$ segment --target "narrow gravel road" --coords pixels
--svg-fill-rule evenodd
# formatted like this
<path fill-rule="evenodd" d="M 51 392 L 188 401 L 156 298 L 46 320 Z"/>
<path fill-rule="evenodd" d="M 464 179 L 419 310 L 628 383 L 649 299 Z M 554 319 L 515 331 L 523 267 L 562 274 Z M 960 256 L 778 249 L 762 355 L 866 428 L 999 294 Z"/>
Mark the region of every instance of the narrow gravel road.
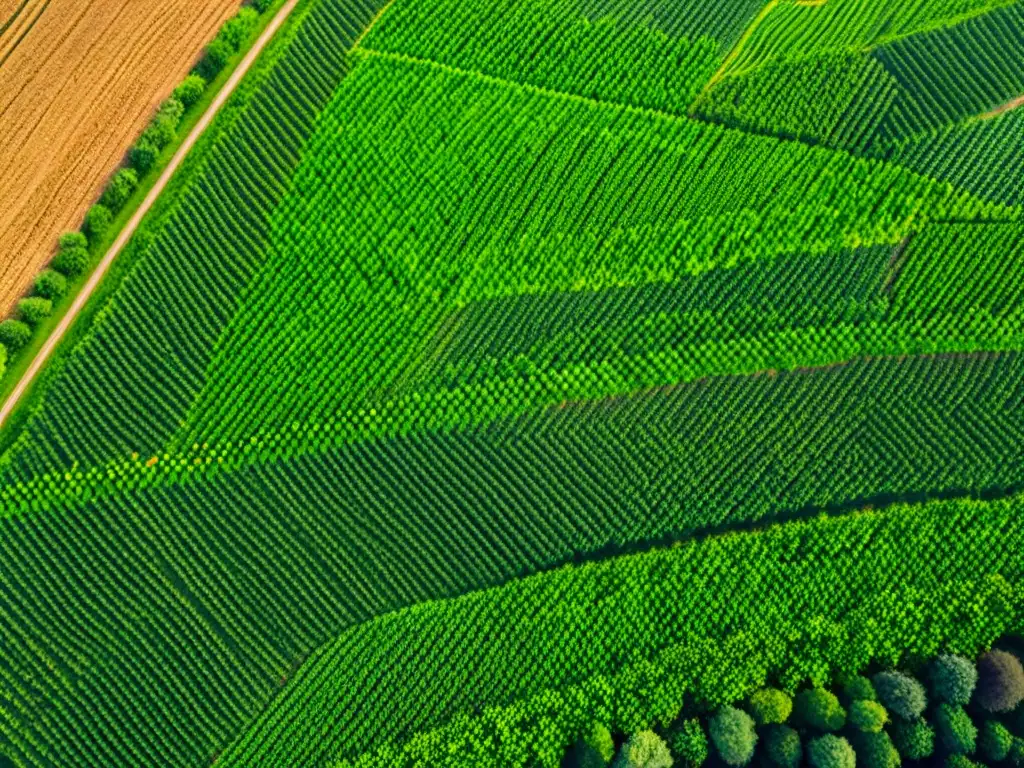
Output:
<path fill-rule="evenodd" d="M 185 140 L 135 213 L 99 263 L 65 315 L 41 348 L 11 394 L 0 408 L 0 426 L 4 423 L 88 301 L 117 256 L 132 236 L 187 154 L 231 95 L 264 48 L 297 5 L 298 0 L 289 0 L 277 13 L 217 95 L 205 113 Z"/>

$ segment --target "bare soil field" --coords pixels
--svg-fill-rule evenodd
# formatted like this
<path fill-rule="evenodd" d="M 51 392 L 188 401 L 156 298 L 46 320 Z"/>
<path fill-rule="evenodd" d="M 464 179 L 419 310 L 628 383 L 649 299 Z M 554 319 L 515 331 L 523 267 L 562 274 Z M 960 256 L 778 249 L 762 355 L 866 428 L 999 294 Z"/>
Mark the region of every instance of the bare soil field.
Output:
<path fill-rule="evenodd" d="M 238 0 L 0 0 L 0 315 L 5 314 L 53 254 L 59 232 L 76 227 L 156 108 L 187 72 L 206 43 L 241 4 Z"/>

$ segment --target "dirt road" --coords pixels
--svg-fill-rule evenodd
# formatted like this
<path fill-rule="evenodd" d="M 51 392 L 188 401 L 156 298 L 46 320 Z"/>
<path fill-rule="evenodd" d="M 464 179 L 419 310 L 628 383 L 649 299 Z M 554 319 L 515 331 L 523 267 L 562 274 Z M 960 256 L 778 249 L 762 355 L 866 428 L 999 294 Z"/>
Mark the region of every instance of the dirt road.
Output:
<path fill-rule="evenodd" d="M 185 140 L 145 199 L 97 266 L 65 315 L 38 353 L 0 410 L 0 426 L 4 423 L 69 328 L 70 328 L 119 253 L 130 239 L 189 151 L 211 122 L 215 115 L 232 94 L 260 53 L 294 9 L 299 0 L 289 0 L 280 10 L 255 43 L 218 94 L 206 112 Z"/>

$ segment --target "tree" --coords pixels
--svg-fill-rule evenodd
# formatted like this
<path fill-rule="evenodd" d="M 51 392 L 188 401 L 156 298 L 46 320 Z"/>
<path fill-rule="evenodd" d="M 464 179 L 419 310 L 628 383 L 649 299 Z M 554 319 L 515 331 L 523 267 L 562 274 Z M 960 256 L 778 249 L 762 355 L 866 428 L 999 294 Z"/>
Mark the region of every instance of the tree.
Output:
<path fill-rule="evenodd" d="M 94 243 L 101 239 L 107 232 L 113 220 L 112 212 L 105 206 L 101 204 L 96 204 L 91 207 L 85 217 L 84 229 L 91 242 Z"/>
<path fill-rule="evenodd" d="M 778 768 L 799 768 L 802 760 L 802 747 L 800 737 L 797 731 L 790 727 L 783 725 L 775 725 L 768 729 L 765 740 L 768 759 L 770 763 Z"/>
<path fill-rule="evenodd" d="M 921 719 L 913 722 L 902 722 L 894 724 L 892 731 L 892 737 L 895 745 L 901 756 L 909 760 L 922 760 L 931 756 L 934 751 L 935 734 L 933 728 Z"/>
<path fill-rule="evenodd" d="M 259 13 L 264 13 L 272 4 L 273 0 L 252 0 L 252 7 Z"/>
<path fill-rule="evenodd" d="M 226 22 L 222 27 L 218 35 L 228 43 L 233 51 L 238 52 L 251 35 L 258 23 L 258 12 L 252 8 L 241 8 L 236 16 Z"/>
<path fill-rule="evenodd" d="M 1024 738 L 1015 737 L 1008 753 L 1007 760 L 1014 768 L 1024 768 Z"/>
<path fill-rule="evenodd" d="M 195 105 L 202 97 L 207 84 L 203 77 L 198 74 L 192 73 L 185 78 L 176 88 L 173 93 L 173 97 L 181 103 L 186 110 Z"/>
<path fill-rule="evenodd" d="M 756 733 L 753 719 L 745 712 L 730 706 L 725 706 L 712 718 L 709 728 L 711 740 L 723 761 L 732 766 L 744 766 L 752 759 L 758 738 Z"/>
<path fill-rule="evenodd" d="M 36 294 L 52 301 L 56 301 L 63 297 L 67 291 L 67 281 L 65 276 L 54 270 L 50 269 L 45 269 L 36 276 L 34 282 L 34 286 Z"/>
<path fill-rule="evenodd" d="M 151 136 L 144 133 L 132 148 L 130 152 L 129 159 L 132 168 L 136 170 L 137 174 L 141 176 L 146 174 L 153 166 L 160 152 L 160 148 L 154 142 Z"/>
<path fill-rule="evenodd" d="M 14 319 L 7 319 L 0 323 L 0 343 L 7 349 L 13 352 L 19 350 L 25 346 L 31 338 L 32 332 L 31 328 L 25 323 Z"/>
<path fill-rule="evenodd" d="M 784 723 L 789 717 L 793 708 L 792 700 L 787 694 L 780 690 L 772 688 L 765 688 L 754 692 L 749 699 L 749 710 L 755 722 L 759 726 Z"/>
<path fill-rule="evenodd" d="M 855 768 L 856 762 L 856 757 L 853 749 L 849 742 L 843 737 L 832 734 L 827 734 L 810 741 L 807 748 L 808 760 L 812 768 Z"/>
<path fill-rule="evenodd" d="M 983 724 L 978 742 L 979 752 L 987 759 L 994 762 L 1000 762 L 1008 756 L 1013 743 L 1013 736 L 1004 725 L 996 721 L 988 720 Z"/>
<path fill-rule="evenodd" d="M 1001 650 L 993 650 L 983 655 L 978 661 L 978 682 L 975 692 L 975 702 L 984 710 L 995 713 L 1012 711 L 1024 698 L 1024 670 L 1019 659 L 1012 654 Z"/>
<path fill-rule="evenodd" d="M 944 764 L 945 768 L 985 768 L 982 765 L 972 760 L 961 754 L 955 754 L 947 757 L 947 758 Z"/>
<path fill-rule="evenodd" d="M 853 738 L 852 744 L 857 757 L 857 765 L 869 768 L 898 768 L 901 764 L 900 754 L 887 733 L 883 731 L 875 733 L 867 732 L 856 734 Z"/>
<path fill-rule="evenodd" d="M 112 211 L 118 211 L 128 200 L 138 184 L 138 174 L 132 169 L 127 168 L 119 170 L 110 181 L 101 198 L 101 203 Z"/>
<path fill-rule="evenodd" d="M 679 760 L 681 765 L 690 768 L 696 768 L 704 764 L 709 756 L 709 751 L 707 737 L 699 720 L 695 718 L 686 720 L 673 732 L 669 740 L 670 752 Z"/>
<path fill-rule="evenodd" d="M 933 720 L 940 743 L 946 751 L 955 754 L 969 754 L 975 751 L 978 732 L 966 711 L 961 707 L 942 702 L 937 708 Z"/>
<path fill-rule="evenodd" d="M 67 277 L 75 277 L 81 274 L 88 266 L 90 259 L 88 251 L 84 248 L 76 247 L 72 247 L 61 250 L 54 258 L 51 263 L 52 268 L 59 272 Z"/>
<path fill-rule="evenodd" d="M 835 731 L 841 729 L 845 723 L 846 715 L 837 697 L 829 691 L 819 688 L 806 689 L 796 696 L 795 710 L 799 721 L 809 727 L 822 731 Z"/>
<path fill-rule="evenodd" d="M 672 768 L 672 759 L 668 747 L 662 739 L 652 731 L 645 730 L 634 733 L 623 746 L 614 764 L 614 768 Z"/>
<path fill-rule="evenodd" d="M 22 299 L 18 303 L 18 310 L 21 317 L 24 322 L 31 326 L 36 326 L 49 316 L 52 311 L 52 304 L 50 300 L 40 297 L 31 297 Z"/>
<path fill-rule="evenodd" d="M 927 699 L 924 687 L 915 679 L 907 674 L 896 671 L 887 671 L 876 674 L 872 680 L 879 700 L 888 710 L 904 720 L 915 720 L 922 714 L 927 705 Z"/>
<path fill-rule="evenodd" d="M 231 45 L 219 36 L 208 44 L 203 58 L 198 67 L 198 74 L 208 82 L 214 79 L 228 62 L 232 54 Z"/>
<path fill-rule="evenodd" d="M 851 678 L 848 683 L 844 686 L 843 695 L 846 701 L 849 702 L 860 700 L 869 701 L 877 701 L 877 696 L 874 687 L 869 679 L 860 675 Z"/>
<path fill-rule="evenodd" d="M 86 237 L 82 232 L 70 231 L 61 234 L 58 241 L 60 250 L 67 250 L 77 248 L 82 248 L 84 249 L 88 247 L 88 242 Z"/>
<path fill-rule="evenodd" d="M 578 768 L 604 768 L 609 765 L 614 754 L 614 742 L 608 728 L 601 724 L 596 724 L 575 743 L 571 751 L 570 763 Z"/>
<path fill-rule="evenodd" d="M 876 733 L 880 732 L 888 720 L 888 716 L 884 707 L 876 701 L 854 700 L 850 706 L 848 713 L 849 724 L 858 731 Z"/>
<path fill-rule="evenodd" d="M 160 107 L 143 136 L 160 148 L 164 147 L 174 141 L 178 127 L 183 116 L 185 108 L 182 102 L 171 96 L 162 103 Z"/>
<path fill-rule="evenodd" d="M 930 668 L 930 678 L 932 692 L 936 699 L 950 704 L 964 706 L 968 704 L 977 682 L 978 674 L 975 665 L 969 660 L 960 656 L 952 655 L 943 655 L 936 658 Z"/>

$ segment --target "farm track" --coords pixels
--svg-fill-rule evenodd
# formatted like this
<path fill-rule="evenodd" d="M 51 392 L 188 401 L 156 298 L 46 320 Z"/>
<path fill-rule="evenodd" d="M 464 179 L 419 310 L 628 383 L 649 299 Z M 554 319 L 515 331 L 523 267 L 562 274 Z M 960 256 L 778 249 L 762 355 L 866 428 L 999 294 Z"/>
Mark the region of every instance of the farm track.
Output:
<path fill-rule="evenodd" d="M 89 300 L 117 256 L 134 234 L 143 219 L 160 195 L 188 153 L 235 90 L 256 59 L 297 5 L 298 0 L 289 0 L 280 10 L 252 47 L 216 97 L 206 112 L 180 147 L 143 202 L 105 254 L 76 298 L 67 313 L 46 341 L 0 410 L 1 427 Z"/>

